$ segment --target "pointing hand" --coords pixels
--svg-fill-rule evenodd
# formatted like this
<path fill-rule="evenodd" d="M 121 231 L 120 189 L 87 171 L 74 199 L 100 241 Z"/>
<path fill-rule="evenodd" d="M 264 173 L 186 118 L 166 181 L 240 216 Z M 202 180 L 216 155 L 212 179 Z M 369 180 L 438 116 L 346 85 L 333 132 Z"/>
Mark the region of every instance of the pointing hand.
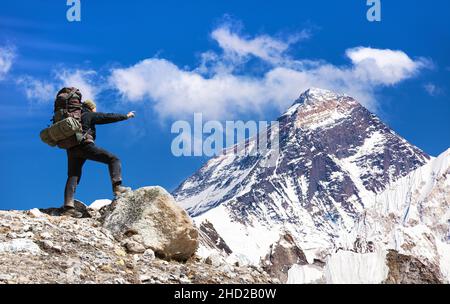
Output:
<path fill-rule="evenodd" d="M 129 118 L 134 118 L 135 116 L 135 111 L 132 111 L 128 113 L 127 116 Z"/>

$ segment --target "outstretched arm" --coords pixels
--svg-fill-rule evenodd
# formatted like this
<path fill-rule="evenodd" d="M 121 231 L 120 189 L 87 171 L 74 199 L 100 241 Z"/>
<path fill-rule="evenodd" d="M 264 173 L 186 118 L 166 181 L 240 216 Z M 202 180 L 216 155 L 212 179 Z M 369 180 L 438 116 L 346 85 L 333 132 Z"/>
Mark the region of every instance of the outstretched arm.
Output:
<path fill-rule="evenodd" d="M 93 118 L 93 122 L 96 124 L 107 124 L 125 120 L 129 118 L 129 116 L 124 114 L 108 113 L 95 113 L 94 117 Z"/>

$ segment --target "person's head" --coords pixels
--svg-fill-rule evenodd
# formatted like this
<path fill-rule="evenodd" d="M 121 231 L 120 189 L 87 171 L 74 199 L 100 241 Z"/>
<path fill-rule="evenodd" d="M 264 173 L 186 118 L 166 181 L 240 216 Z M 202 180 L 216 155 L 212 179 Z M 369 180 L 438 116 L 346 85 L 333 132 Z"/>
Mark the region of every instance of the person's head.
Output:
<path fill-rule="evenodd" d="M 97 108 L 95 102 L 91 100 L 85 100 L 83 103 L 84 108 L 85 108 L 90 111 L 92 112 L 96 112 Z"/>

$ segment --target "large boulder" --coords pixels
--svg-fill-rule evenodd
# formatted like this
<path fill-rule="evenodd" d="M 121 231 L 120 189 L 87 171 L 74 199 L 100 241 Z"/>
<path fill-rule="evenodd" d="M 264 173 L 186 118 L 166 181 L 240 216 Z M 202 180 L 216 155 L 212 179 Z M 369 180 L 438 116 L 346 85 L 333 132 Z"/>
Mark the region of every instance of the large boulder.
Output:
<path fill-rule="evenodd" d="M 119 196 L 111 205 L 107 206 L 102 210 L 103 226 L 111 231 L 115 238 L 122 242 L 125 247 L 131 251 L 135 250 L 152 249 L 158 257 L 165 259 L 172 259 L 180 261 L 184 261 L 190 258 L 195 252 L 198 246 L 198 232 L 186 211 L 177 205 L 172 196 L 164 189 L 160 187 L 144 187 L 134 191 L 130 191 Z"/>

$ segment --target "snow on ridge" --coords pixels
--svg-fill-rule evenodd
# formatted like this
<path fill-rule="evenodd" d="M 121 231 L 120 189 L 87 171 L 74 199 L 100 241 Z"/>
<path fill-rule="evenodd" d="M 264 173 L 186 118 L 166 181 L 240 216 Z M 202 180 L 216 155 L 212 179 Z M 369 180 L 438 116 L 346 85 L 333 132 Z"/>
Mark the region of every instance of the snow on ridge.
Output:
<path fill-rule="evenodd" d="M 279 229 L 275 229 L 261 225 L 257 221 L 253 221 L 251 225 L 244 225 L 233 220 L 231 218 L 226 207 L 222 204 L 212 209 L 207 212 L 194 218 L 194 222 L 199 226 L 202 222 L 206 220 L 214 224 L 214 227 L 218 233 L 229 247 L 235 254 L 235 256 L 241 256 L 252 264 L 258 265 L 260 261 L 260 257 L 265 256 L 268 248 L 280 238 Z"/>
<path fill-rule="evenodd" d="M 103 207 L 111 204 L 112 201 L 109 199 L 99 199 L 97 200 L 96 200 L 92 203 L 89 206 L 89 208 L 96 210 L 100 210 Z"/>
<path fill-rule="evenodd" d="M 377 209 L 386 213 L 404 213 L 408 203 L 411 201 L 413 193 L 420 193 L 420 197 L 414 198 L 418 201 L 422 201 L 428 195 L 435 185 L 437 178 L 450 171 L 450 149 L 449 149 L 437 157 L 432 159 L 422 166 L 412 172 L 406 176 L 400 178 L 391 184 L 389 186 L 385 191 L 376 195 L 375 201 Z"/>
<path fill-rule="evenodd" d="M 338 99 L 342 97 L 347 97 L 347 95 L 334 92 L 329 90 L 314 87 L 307 90 L 303 93 L 301 95 L 299 99 L 299 100 L 303 101 L 304 104 L 308 104 L 308 102 L 314 101 L 327 100 Z"/>

